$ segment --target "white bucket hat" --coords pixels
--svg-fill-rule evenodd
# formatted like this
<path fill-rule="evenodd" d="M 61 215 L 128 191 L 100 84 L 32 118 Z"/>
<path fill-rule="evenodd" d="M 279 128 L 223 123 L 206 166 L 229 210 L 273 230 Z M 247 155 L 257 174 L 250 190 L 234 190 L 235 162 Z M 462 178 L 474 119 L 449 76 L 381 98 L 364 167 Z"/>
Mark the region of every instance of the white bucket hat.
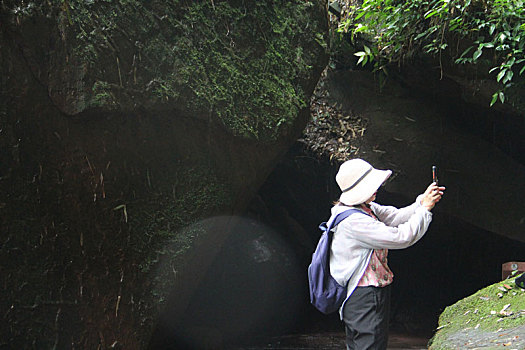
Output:
<path fill-rule="evenodd" d="M 340 195 L 340 202 L 347 205 L 354 205 L 363 203 L 369 199 L 386 180 L 391 175 L 392 171 L 390 170 L 379 170 L 374 168 L 367 162 L 361 159 L 353 159 L 345 162 L 341 165 L 336 176 L 336 181 L 343 193 Z"/>

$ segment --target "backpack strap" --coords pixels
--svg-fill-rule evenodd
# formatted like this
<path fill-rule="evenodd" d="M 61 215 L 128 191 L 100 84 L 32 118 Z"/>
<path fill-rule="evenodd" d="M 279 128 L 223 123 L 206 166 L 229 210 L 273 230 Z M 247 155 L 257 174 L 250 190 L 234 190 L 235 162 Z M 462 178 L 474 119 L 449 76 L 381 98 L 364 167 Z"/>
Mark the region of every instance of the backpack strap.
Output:
<path fill-rule="evenodd" d="M 319 228 L 323 231 L 330 232 L 331 229 L 336 226 L 342 221 L 352 214 L 355 213 L 361 213 L 366 215 L 370 215 L 360 210 L 353 208 L 350 209 L 346 210 L 336 215 L 336 217 L 331 221 L 329 226 L 327 226 L 327 222 L 324 222 L 319 225 Z"/>
<path fill-rule="evenodd" d="M 357 212 L 361 212 L 359 210 L 355 209 L 350 209 L 340 213 L 339 213 L 333 221 L 333 224 L 330 226 L 334 227 L 338 225 L 339 223 L 345 219 L 350 215 Z"/>
<path fill-rule="evenodd" d="M 330 271 L 329 266 L 330 255 L 329 251 L 333 239 L 334 233 L 332 229 L 349 216 L 355 213 L 361 213 L 365 215 L 369 215 L 355 208 L 351 208 L 344 211 L 336 215 L 334 219 L 329 221 L 330 225 L 329 223 L 328 227 L 326 222 L 321 223 L 319 227 L 323 232 L 323 234 L 327 234 L 327 243 L 328 251 L 325 258 L 322 262 L 323 270 L 326 271 L 327 275 L 330 275 Z"/>

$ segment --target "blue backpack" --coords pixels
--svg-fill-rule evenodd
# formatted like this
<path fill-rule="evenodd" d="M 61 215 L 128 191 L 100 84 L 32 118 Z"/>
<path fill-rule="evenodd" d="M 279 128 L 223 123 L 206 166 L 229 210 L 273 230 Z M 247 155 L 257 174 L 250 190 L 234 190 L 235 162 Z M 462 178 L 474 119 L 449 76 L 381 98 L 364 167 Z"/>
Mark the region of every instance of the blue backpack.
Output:
<path fill-rule="evenodd" d="M 334 232 L 331 231 L 333 227 L 337 226 L 340 222 L 352 214 L 361 211 L 354 209 L 349 209 L 337 215 L 328 227 L 326 222 L 321 223 L 319 227 L 323 232 L 321 237 L 315 250 L 312 257 L 312 261 L 308 268 L 308 274 L 311 303 L 319 310 L 325 314 L 333 313 L 339 309 L 346 298 L 347 294 L 347 286 L 340 285 L 330 274 L 329 266 L 330 250 Z"/>

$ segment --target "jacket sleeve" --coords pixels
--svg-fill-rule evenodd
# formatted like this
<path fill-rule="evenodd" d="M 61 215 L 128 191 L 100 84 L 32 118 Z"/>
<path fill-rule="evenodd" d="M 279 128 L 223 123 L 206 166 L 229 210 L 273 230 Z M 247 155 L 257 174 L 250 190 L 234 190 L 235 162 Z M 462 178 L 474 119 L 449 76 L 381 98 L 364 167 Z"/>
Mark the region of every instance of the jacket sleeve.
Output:
<path fill-rule="evenodd" d="M 341 222 L 340 227 L 352 238 L 356 240 L 361 247 L 369 249 L 401 249 L 406 248 L 414 244 L 423 237 L 427 230 L 432 219 L 432 213 L 425 208 L 421 206 L 416 208 L 410 217 L 403 223 L 396 227 L 388 226 L 384 222 L 378 221 L 364 214 L 363 215 L 357 214 L 353 215 L 348 219 Z"/>
<path fill-rule="evenodd" d="M 417 208 L 421 207 L 421 203 L 422 195 L 419 195 L 414 203 L 408 206 L 399 209 L 392 206 L 383 206 L 373 202 L 370 205 L 373 211 L 379 219 L 379 220 L 389 226 L 396 227 L 405 222 L 414 214 Z"/>

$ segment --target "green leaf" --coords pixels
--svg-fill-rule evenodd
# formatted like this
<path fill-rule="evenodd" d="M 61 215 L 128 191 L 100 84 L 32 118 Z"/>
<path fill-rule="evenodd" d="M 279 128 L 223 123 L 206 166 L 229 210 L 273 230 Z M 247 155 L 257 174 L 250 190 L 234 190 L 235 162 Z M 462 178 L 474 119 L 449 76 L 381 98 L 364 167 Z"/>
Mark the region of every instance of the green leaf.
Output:
<path fill-rule="evenodd" d="M 497 76 L 497 81 L 500 82 L 500 81 L 504 76 L 505 75 L 507 70 L 506 69 L 502 69 L 504 70 L 501 70 Z"/>
<path fill-rule="evenodd" d="M 460 57 L 462 58 L 464 56 L 470 52 L 473 48 L 472 46 L 470 47 L 469 47 L 462 53 Z"/>
<path fill-rule="evenodd" d="M 499 96 L 499 100 L 500 98 L 501 103 L 504 103 L 505 99 L 505 96 L 503 92 L 501 90 L 498 94 Z"/>
<path fill-rule="evenodd" d="M 492 95 L 492 99 L 490 105 L 491 106 L 493 106 L 497 100 L 498 98 L 498 92 L 497 92 Z"/>
<path fill-rule="evenodd" d="M 438 12 L 438 10 L 431 10 L 427 12 L 424 16 L 425 19 L 427 19 L 437 14 Z"/>
<path fill-rule="evenodd" d="M 509 69 L 505 75 L 505 76 L 502 82 L 505 84 L 506 83 L 510 81 L 511 80 L 512 80 L 513 75 L 513 71 Z"/>
<path fill-rule="evenodd" d="M 366 52 L 362 51 L 360 51 L 353 54 L 356 56 L 361 57 L 366 55 Z"/>
<path fill-rule="evenodd" d="M 363 7 L 362 12 L 358 13 L 358 14 L 355 18 L 355 20 L 357 20 L 361 18 L 361 17 L 367 13 L 367 10 L 366 12 L 364 8 Z"/>
<path fill-rule="evenodd" d="M 521 75 L 525 70 L 525 64 L 520 71 L 519 74 Z"/>
<path fill-rule="evenodd" d="M 355 34 L 359 33 L 360 32 L 367 31 L 369 29 L 367 25 L 364 25 L 360 23 L 361 24 L 358 24 L 356 28 L 353 32 Z"/>
<path fill-rule="evenodd" d="M 475 51 L 473 55 L 473 59 L 476 60 L 482 55 L 482 50 L 481 48 L 477 48 L 479 49 Z"/>

